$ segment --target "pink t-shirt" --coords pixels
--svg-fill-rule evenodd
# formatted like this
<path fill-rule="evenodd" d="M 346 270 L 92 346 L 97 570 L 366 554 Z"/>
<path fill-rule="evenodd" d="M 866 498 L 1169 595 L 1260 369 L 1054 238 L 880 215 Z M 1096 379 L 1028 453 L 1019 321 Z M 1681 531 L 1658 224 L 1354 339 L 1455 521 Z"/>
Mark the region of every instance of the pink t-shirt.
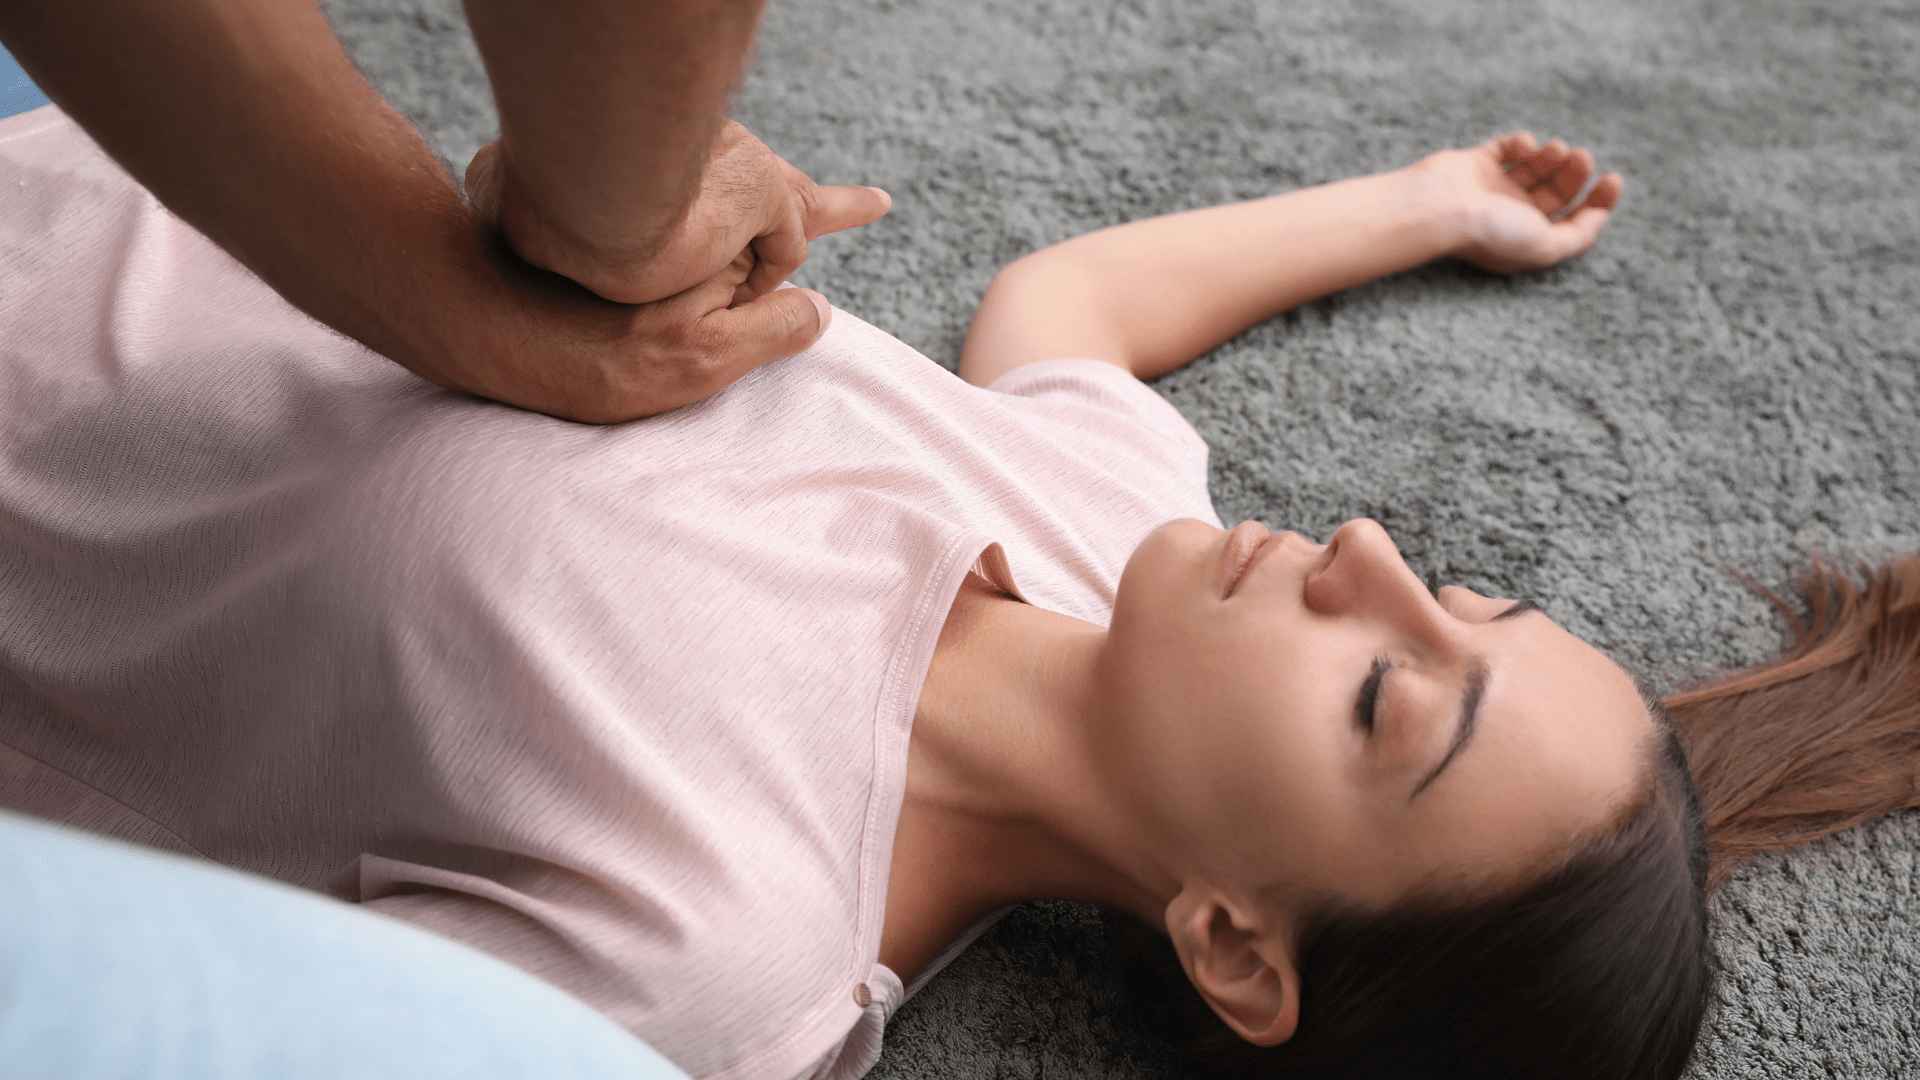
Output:
<path fill-rule="evenodd" d="M 1168 402 L 1117 367 L 1093 360 L 1045 359 L 978 389 L 844 310 L 813 349 L 758 369 L 703 404 L 616 428 L 583 427 L 444 392 L 304 317 L 141 189 L 51 106 L 0 123 L 0 804 L 205 857 L 354 900 L 495 952 L 595 1004 L 699 1078 L 858 1077 L 878 1058 L 881 1028 L 907 991 L 876 958 L 914 706 L 943 620 L 964 575 L 975 567 L 1029 603 L 1105 626 L 1122 566 L 1148 530 L 1175 516 L 1218 522 L 1207 492 L 1207 445 Z"/>

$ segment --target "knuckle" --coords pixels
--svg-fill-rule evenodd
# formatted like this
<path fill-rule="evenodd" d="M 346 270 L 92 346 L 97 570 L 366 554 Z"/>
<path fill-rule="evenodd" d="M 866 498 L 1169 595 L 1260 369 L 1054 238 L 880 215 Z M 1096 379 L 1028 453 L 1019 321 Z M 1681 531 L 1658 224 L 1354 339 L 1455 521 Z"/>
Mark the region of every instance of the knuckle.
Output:
<path fill-rule="evenodd" d="M 784 305 L 783 320 L 783 327 L 789 338 L 804 338 L 812 332 L 818 320 L 818 316 L 809 300 L 803 297 L 797 297 Z"/>
<path fill-rule="evenodd" d="M 793 234 L 787 243 L 781 244 L 777 250 L 769 253 L 767 262 L 775 266 L 789 270 L 796 268 L 805 262 L 809 251 L 809 244 L 803 232 Z"/>
<path fill-rule="evenodd" d="M 790 188 L 794 195 L 795 203 L 803 218 L 810 216 L 818 211 L 822 199 L 821 190 L 810 178 L 796 169 L 791 173 Z"/>
<path fill-rule="evenodd" d="M 637 347 L 618 350 L 626 359 L 619 369 L 623 385 L 610 399 L 627 403 L 623 419 L 660 413 L 705 399 L 735 382 L 747 369 L 737 354 L 741 347 L 724 328 L 709 320 L 693 317 L 686 309 L 649 320 L 633 343 Z M 792 314 L 783 307 L 779 315 L 783 320 Z"/>
<path fill-rule="evenodd" d="M 680 370 L 698 370 L 710 365 L 718 350 L 718 335 L 710 327 L 698 322 L 676 324 L 669 338 L 671 366 Z"/>
<path fill-rule="evenodd" d="M 723 385 L 729 365 L 726 343 L 721 335 L 711 330 L 701 329 L 688 332 L 683 338 L 672 367 L 673 395 L 681 400 L 691 400 L 702 397 Z"/>

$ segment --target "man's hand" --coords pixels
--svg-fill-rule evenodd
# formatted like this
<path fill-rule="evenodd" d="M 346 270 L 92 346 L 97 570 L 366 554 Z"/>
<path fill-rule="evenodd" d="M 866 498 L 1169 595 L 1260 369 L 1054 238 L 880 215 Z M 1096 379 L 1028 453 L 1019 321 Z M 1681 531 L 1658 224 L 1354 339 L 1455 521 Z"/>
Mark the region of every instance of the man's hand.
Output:
<path fill-rule="evenodd" d="M 804 257 L 807 239 L 874 220 L 887 210 L 886 195 L 868 188 L 818 189 L 740 128 L 717 140 L 726 90 L 735 80 L 761 4 L 676 0 L 539 5 L 476 1 L 478 40 L 495 43 L 488 60 L 505 126 L 537 150 L 549 206 L 569 202 L 575 230 L 604 235 L 653 211 L 654 249 L 646 262 L 615 262 L 633 277 L 599 287 L 618 295 L 662 297 L 640 308 L 617 304 L 515 258 L 473 211 L 423 139 L 354 69 L 313 0 L 241 5 L 214 0 L 120 0 L 109 7 L 44 0 L 0 1 L 0 35 L 30 74 L 113 158 L 164 203 L 308 315 L 435 382 L 559 416 L 605 423 L 658 413 L 713 394 L 759 364 L 806 348 L 826 327 L 825 300 L 797 289 L 763 295 Z"/>
<path fill-rule="evenodd" d="M 683 214 L 662 227 L 637 221 L 630 232 L 619 235 L 581 236 L 568 231 L 542 212 L 515 178 L 515 161 L 504 139 L 481 148 L 467 168 L 464 187 L 478 218 L 496 225 L 512 249 L 527 262 L 571 279 L 607 299 L 637 304 L 667 298 L 711 279 L 747 251 L 752 255 L 750 271 L 733 299 L 742 304 L 772 291 L 806 260 L 808 241 L 820 235 L 870 223 L 886 213 L 892 201 L 884 191 L 867 186 L 820 186 L 770 150 L 739 123 L 729 121 L 715 139 L 694 198 Z"/>
<path fill-rule="evenodd" d="M 710 397 L 760 365 L 805 350 L 826 330 L 831 310 L 824 296 L 798 288 L 779 288 L 748 303 L 732 306 L 754 263 L 745 250 L 701 284 L 660 301 L 636 306 L 608 301 L 563 278 L 524 264 L 486 224 L 469 219 L 458 227 L 442 263 L 443 271 L 424 279 L 431 295 L 416 296 L 408 310 L 432 314 L 415 329 L 404 355 L 393 356 L 412 371 L 440 385 L 556 416 L 591 423 L 616 423 L 663 412 Z"/>
<path fill-rule="evenodd" d="M 1476 147 L 1436 152 L 1410 169 L 1457 211 L 1466 242 L 1455 254 L 1489 271 L 1507 273 L 1544 268 L 1578 255 L 1592 247 L 1623 194 L 1623 180 L 1617 172 L 1596 176 L 1593 154 L 1555 139 L 1542 146 L 1531 133 L 1518 132 L 1493 139 Z"/>

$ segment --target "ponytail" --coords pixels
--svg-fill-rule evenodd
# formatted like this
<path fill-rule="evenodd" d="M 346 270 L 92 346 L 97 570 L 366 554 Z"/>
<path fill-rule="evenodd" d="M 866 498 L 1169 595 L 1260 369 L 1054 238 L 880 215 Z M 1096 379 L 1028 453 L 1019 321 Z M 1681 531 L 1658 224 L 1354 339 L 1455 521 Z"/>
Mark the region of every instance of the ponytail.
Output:
<path fill-rule="evenodd" d="M 1738 865 L 1754 856 L 1798 846 L 1896 811 L 1920 807 L 1920 556 L 1907 556 L 1865 574 L 1863 581 L 1818 561 L 1796 584 L 1800 605 L 1757 586 L 1789 623 L 1790 641 L 1783 657 L 1666 698 L 1664 705 L 1685 748 L 1702 803 L 1708 846 L 1708 890 L 1723 884 Z"/>

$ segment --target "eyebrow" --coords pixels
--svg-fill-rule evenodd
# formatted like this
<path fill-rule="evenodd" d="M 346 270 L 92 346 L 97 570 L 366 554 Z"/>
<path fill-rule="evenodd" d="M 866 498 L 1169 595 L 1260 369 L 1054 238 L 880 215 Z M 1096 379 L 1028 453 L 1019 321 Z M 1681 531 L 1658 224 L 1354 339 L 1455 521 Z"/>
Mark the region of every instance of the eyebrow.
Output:
<path fill-rule="evenodd" d="M 1544 610 L 1534 600 L 1520 600 L 1487 621 L 1499 621 L 1511 618 L 1530 612 Z"/>
<path fill-rule="evenodd" d="M 1477 729 L 1479 708 L 1489 676 L 1489 670 L 1483 660 L 1475 660 L 1470 668 L 1464 688 L 1454 734 L 1447 750 L 1439 762 L 1414 788 L 1409 796 L 1409 803 L 1433 783 L 1467 745 Z M 1488 621 L 1500 621 L 1543 610 L 1536 601 L 1525 599 L 1514 603 Z"/>
<path fill-rule="evenodd" d="M 1484 660 L 1475 660 L 1469 669 L 1463 690 L 1454 733 L 1447 750 L 1439 762 L 1414 788 L 1409 796 L 1409 803 L 1419 796 L 1449 765 L 1468 744 L 1477 729 L 1479 708 L 1489 677 L 1489 670 Z M 1504 618 L 1521 612 L 1524 601 L 1496 618 Z"/>

